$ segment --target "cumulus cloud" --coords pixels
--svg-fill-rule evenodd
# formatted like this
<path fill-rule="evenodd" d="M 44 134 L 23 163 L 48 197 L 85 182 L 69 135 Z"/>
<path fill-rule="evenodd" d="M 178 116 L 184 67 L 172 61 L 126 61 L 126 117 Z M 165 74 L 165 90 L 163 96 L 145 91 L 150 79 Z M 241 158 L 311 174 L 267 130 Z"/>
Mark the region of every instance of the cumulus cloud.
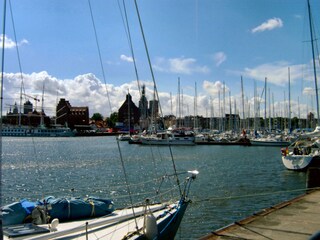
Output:
<path fill-rule="evenodd" d="M 94 113 L 98 112 L 105 116 L 109 116 L 111 112 L 118 111 L 119 107 L 124 103 L 126 94 L 127 94 L 129 90 L 133 100 L 138 106 L 140 95 L 136 81 L 134 81 L 117 86 L 110 84 L 105 84 L 92 73 L 82 74 L 70 79 L 59 79 L 44 71 L 30 74 L 22 74 L 22 78 L 24 83 L 24 92 L 31 97 L 23 96 L 23 103 L 27 100 L 33 101 L 32 96 L 42 100 L 42 92 L 44 88 L 44 105 L 45 113 L 50 116 L 55 116 L 55 107 L 60 98 L 64 98 L 69 101 L 72 106 L 88 106 L 90 116 Z M 10 106 L 15 103 L 19 104 L 20 100 L 21 73 L 5 73 L 4 76 L 4 99 L 5 110 L 4 114 L 9 110 Z M 147 89 L 146 93 L 149 100 L 151 101 L 153 85 L 151 82 L 142 82 L 146 84 Z M 42 103 L 38 103 L 37 107 L 39 111 Z"/>
<path fill-rule="evenodd" d="M 266 76 L 267 78 L 269 83 L 272 83 L 279 86 L 283 86 L 287 84 L 288 82 L 288 67 L 290 66 L 290 79 L 292 83 L 293 83 L 302 78 L 301 72 L 302 66 L 303 65 L 289 65 L 291 64 L 290 63 L 283 61 L 279 61 L 281 62 L 268 63 L 256 66 L 257 67 L 251 68 L 245 68 L 245 69 L 241 74 L 249 78 L 256 79 L 254 80 L 264 81 Z"/>
<path fill-rule="evenodd" d="M 252 33 L 261 32 L 268 30 L 272 30 L 276 28 L 281 28 L 283 25 L 283 23 L 281 19 L 279 18 L 273 18 L 266 21 L 260 25 L 256 27 L 251 30 Z"/>
<path fill-rule="evenodd" d="M 187 58 L 181 57 L 179 58 L 172 58 L 168 59 L 162 58 L 157 58 L 155 63 L 153 67 L 154 67 L 155 70 L 163 72 L 177 73 L 190 75 L 194 73 L 205 73 L 203 74 L 210 72 L 209 68 L 206 66 L 201 66 L 197 64 L 197 60 L 193 58 Z"/>
<path fill-rule="evenodd" d="M 129 62 L 133 62 L 133 58 L 131 57 L 125 56 L 127 55 L 122 54 L 120 57 L 121 60 L 124 61 Z"/>
<path fill-rule="evenodd" d="M 305 87 L 303 90 L 302 94 L 303 92 L 303 95 L 309 96 L 307 95 L 315 95 L 315 91 L 314 88 L 309 87 Z"/>
<path fill-rule="evenodd" d="M 212 82 L 205 80 L 203 82 L 203 88 L 208 94 L 214 96 L 212 95 L 218 96 L 218 95 L 220 91 L 221 96 L 223 94 L 223 90 L 225 90 L 225 92 L 228 92 L 230 88 L 225 85 L 220 81 Z"/>
<path fill-rule="evenodd" d="M 5 44 L 5 48 L 8 49 L 14 48 L 18 45 L 19 46 L 26 44 L 28 44 L 28 41 L 25 39 L 22 40 L 16 44 L 17 43 L 10 38 L 5 35 L 4 38 Z M 3 41 L 3 33 L 0 37 L 0 42 L 2 43 Z M 1 44 L 0 48 L 2 48 L 2 44 L 1 43 L 0 46 Z"/>
<path fill-rule="evenodd" d="M 221 65 L 222 63 L 226 61 L 227 57 L 225 53 L 223 52 L 218 52 L 214 54 L 213 58 L 215 62 L 215 64 L 217 67 Z"/>

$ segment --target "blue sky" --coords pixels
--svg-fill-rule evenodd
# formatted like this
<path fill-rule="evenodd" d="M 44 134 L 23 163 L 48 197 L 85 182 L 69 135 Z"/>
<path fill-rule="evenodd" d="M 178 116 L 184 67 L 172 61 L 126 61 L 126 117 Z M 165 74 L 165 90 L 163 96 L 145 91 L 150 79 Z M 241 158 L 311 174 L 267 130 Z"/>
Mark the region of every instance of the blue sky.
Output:
<path fill-rule="evenodd" d="M 176 114 L 176 97 L 178 90 L 178 77 L 183 94 L 183 114 L 194 114 L 195 82 L 197 86 L 197 114 L 205 116 L 220 116 L 223 99 L 223 84 L 225 84 L 226 106 L 225 112 L 229 113 L 229 94 L 231 99 L 232 111 L 242 113 L 241 92 L 241 75 L 244 82 L 245 108 L 246 115 L 253 115 L 254 86 L 256 83 L 258 96 L 262 96 L 260 110 L 263 117 L 264 105 L 264 98 L 262 94 L 265 77 L 268 84 L 267 101 L 275 106 L 275 111 L 270 113 L 271 116 L 287 115 L 288 103 L 288 67 L 290 67 L 292 116 L 306 117 L 306 112 L 315 108 L 312 74 L 310 36 L 307 15 L 307 1 L 301 0 L 164 0 L 156 1 L 140 0 L 138 5 L 164 115 L 172 113 Z M 26 94 L 41 98 L 43 83 L 45 87 L 44 105 L 48 114 L 53 116 L 57 98 L 66 98 L 74 106 L 90 106 L 90 116 L 97 111 L 108 117 L 111 112 L 106 93 L 108 89 L 112 111 L 116 111 L 125 99 L 125 95 L 129 90 L 137 105 L 139 96 L 132 58 L 121 15 L 122 0 L 90 0 L 98 38 L 105 75 L 103 79 L 88 1 L 84 0 L 53 1 L 33 0 L 11 0 L 11 4 Z M 19 91 L 21 80 L 10 10 L 8 3 L 6 31 L 5 66 L 5 104 L 19 103 Z M 147 99 L 152 100 L 152 80 L 133 1 L 126 1 L 129 25 L 141 84 L 145 83 L 147 87 Z M 310 0 L 317 34 L 319 37 L 319 13 L 320 1 Z M 5 105 L 6 112 L 9 105 Z"/>

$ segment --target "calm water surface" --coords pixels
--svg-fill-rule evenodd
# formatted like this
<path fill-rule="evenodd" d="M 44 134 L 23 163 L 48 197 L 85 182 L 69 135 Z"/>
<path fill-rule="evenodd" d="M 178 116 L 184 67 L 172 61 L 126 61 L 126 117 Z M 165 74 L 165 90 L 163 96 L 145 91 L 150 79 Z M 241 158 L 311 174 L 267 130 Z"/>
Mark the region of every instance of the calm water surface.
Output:
<path fill-rule="evenodd" d="M 212 231 L 278 203 L 292 198 L 304 192 L 296 190 L 305 189 L 306 177 L 305 173 L 292 172 L 285 169 L 281 162 L 280 147 L 211 146 L 203 146 L 184 146 L 172 147 L 172 152 L 178 172 L 197 169 L 200 173 L 198 177 L 191 187 L 190 197 L 192 201 L 185 215 L 176 239 L 195 239 L 205 235 Z M 118 146 L 114 137 L 62 138 L 25 138 L 3 137 L 2 178 L 2 206 L 23 198 L 35 200 L 51 195 L 58 197 L 69 196 L 84 197 L 88 195 L 114 199 L 116 206 L 121 207 L 128 204 L 128 190 L 124 183 L 125 176 L 122 166 Z M 160 181 L 152 181 L 160 177 L 173 172 L 170 149 L 164 146 L 158 147 L 131 145 L 126 142 L 119 142 L 120 148 L 131 191 L 134 201 L 141 201 L 148 196 L 154 194 L 160 185 Z M 162 185 L 163 192 L 175 184 L 171 181 L 165 179 Z M 168 197 L 160 195 L 158 200 L 162 200 L 175 197 L 170 193 Z M 181 175 L 180 181 L 184 180 Z"/>

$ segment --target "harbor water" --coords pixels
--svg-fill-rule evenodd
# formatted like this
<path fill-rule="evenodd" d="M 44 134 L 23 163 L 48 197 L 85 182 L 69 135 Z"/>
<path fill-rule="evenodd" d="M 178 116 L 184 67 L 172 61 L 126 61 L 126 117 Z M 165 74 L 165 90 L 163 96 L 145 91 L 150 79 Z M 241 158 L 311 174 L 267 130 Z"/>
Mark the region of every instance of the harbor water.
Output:
<path fill-rule="evenodd" d="M 173 173 L 173 166 L 172 155 L 178 173 L 197 169 L 200 173 L 191 186 L 189 197 L 192 201 L 187 210 L 175 239 L 196 239 L 212 231 L 244 218 L 266 208 L 304 193 L 306 182 L 306 174 L 302 172 L 295 172 L 286 170 L 281 161 L 280 147 L 260 147 L 207 145 L 185 146 L 174 146 L 170 148 L 165 146 L 145 146 L 130 144 L 120 141 L 117 145 L 116 137 L 105 137 L 42 138 L 24 138 L 2 137 L 2 197 L 2 206 L 24 198 L 34 201 L 50 195 L 57 197 L 76 196 L 74 197 L 96 196 L 113 199 L 116 207 L 122 207 L 128 205 L 129 193 L 135 202 L 149 195 L 159 191 L 159 185 L 166 190 L 173 182 L 161 179 L 154 184 L 153 180 L 165 174 L 169 175 Z M 166 199 L 165 195 L 159 194 L 159 200 Z M 125 178 L 130 183 L 129 188 L 125 183 Z M 184 176 L 179 174 L 181 183 Z"/>

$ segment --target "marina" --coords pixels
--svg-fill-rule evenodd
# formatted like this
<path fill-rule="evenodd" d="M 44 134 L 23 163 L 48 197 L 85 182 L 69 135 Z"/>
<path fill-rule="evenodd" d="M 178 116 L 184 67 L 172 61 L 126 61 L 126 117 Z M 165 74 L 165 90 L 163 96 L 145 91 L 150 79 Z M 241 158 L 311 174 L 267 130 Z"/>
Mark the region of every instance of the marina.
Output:
<path fill-rule="evenodd" d="M 177 233 L 177 239 L 196 239 L 204 236 L 215 230 L 250 216 L 254 213 L 301 195 L 306 191 L 306 173 L 289 171 L 282 165 L 280 147 L 267 147 L 259 146 L 251 147 L 243 146 L 198 145 L 194 146 L 173 146 L 172 150 L 178 173 L 192 169 L 197 169 L 200 174 L 190 190 L 190 203 Z M 116 208 L 127 206 L 126 193 L 115 140 L 116 136 L 109 137 L 53 138 L 29 138 L 3 137 L 2 192 L 2 201 L 3 205 L 25 198 L 35 200 L 51 195 L 57 197 L 66 196 L 83 197 L 87 195 L 97 197 L 113 199 Z M 168 174 L 172 172 L 166 167 L 170 161 L 168 147 L 162 146 L 144 146 L 119 142 L 123 157 L 128 170 L 134 174 L 129 179 L 133 189 L 133 199 L 141 198 L 150 191 L 155 191 L 148 182 L 156 172 L 162 169 L 167 169 Z M 139 182 L 147 182 L 143 186 L 134 184 Z"/>
<path fill-rule="evenodd" d="M 318 239 L 320 204 L 319 162 L 320 148 L 319 135 L 320 124 L 316 62 L 317 40 L 311 12 L 310 0 L 306 1 L 312 51 L 314 86 L 304 85 L 300 94 L 300 87 L 290 88 L 299 81 L 311 79 L 311 73 L 304 80 L 297 71 L 306 67 L 311 58 L 302 60 L 295 56 L 285 56 L 282 52 L 291 53 L 298 49 L 297 33 L 289 34 L 287 25 L 298 26 L 296 21 L 288 21 L 294 12 L 297 19 L 302 19 L 302 5 L 294 5 L 290 8 L 279 6 L 274 19 L 266 15 L 267 6 L 274 10 L 275 2 L 256 11 L 242 9 L 239 13 L 250 21 L 239 18 L 231 19 L 239 9 L 239 3 L 196 2 L 190 9 L 183 9 L 175 2 L 171 5 L 160 2 L 152 4 L 138 1 L 108 2 L 101 1 L 73 2 L 65 5 L 36 3 L 12 4 L 5 0 L 3 6 L 0 145 L 1 151 L 1 230 L 4 239 L 136 239 L 262 239 Z M 283 37 L 281 44 L 291 41 L 295 44 L 285 50 L 286 44 L 276 50 L 261 48 L 260 43 L 274 42 L 280 36 L 288 36 L 287 41 Z M 260 41 L 257 36 L 266 36 L 271 31 L 282 35 Z M 234 36 L 251 46 L 244 51 L 246 44 L 228 43 Z M 33 59 L 28 65 L 20 64 L 20 49 L 26 59 Z M 223 30 L 218 34 L 222 22 L 232 31 L 228 37 Z M 178 78 L 177 95 L 172 97 L 172 83 Z M 12 47 L 16 49 L 19 69 L 13 62 Z M 27 37 L 19 42 L 16 30 Z M 255 53 L 244 63 L 246 52 Z M 181 42 L 180 29 L 185 29 L 184 36 Z M 233 25 L 235 20 L 241 22 L 241 27 Z M 9 14 L 12 27 L 7 29 Z M 252 4 L 253 9 L 259 9 L 260 4 Z M 40 58 L 44 51 L 49 58 Z M 297 101 L 290 99 L 293 91 Z M 98 59 L 92 53 L 96 47 Z M 125 30 L 120 34 L 120 23 Z M 185 83 L 180 86 L 180 75 Z M 64 36 L 63 42 L 56 36 Z M 38 11 L 45 15 L 33 14 Z M 171 19 L 169 12 L 176 17 Z M 259 13 L 253 17 L 251 12 Z M 195 8 L 192 15 L 189 10 Z"/>

